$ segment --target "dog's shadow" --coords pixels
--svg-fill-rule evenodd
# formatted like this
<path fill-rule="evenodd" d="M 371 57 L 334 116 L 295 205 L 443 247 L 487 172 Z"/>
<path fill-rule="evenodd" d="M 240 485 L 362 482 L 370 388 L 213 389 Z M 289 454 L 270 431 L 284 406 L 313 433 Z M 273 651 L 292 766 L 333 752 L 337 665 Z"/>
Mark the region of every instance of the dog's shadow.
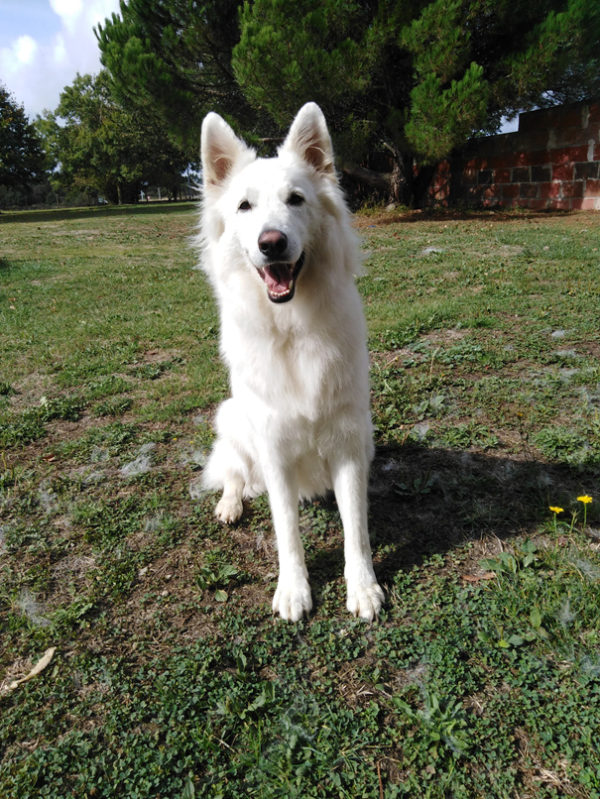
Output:
<path fill-rule="evenodd" d="M 583 493 L 592 493 L 600 478 L 600 468 L 547 463 L 534 459 L 512 459 L 487 453 L 428 448 L 415 445 L 395 446 L 379 446 L 372 466 L 369 494 L 369 527 L 378 579 L 384 584 L 392 582 L 397 572 L 409 570 L 436 554 L 444 555 L 467 542 L 494 537 L 505 540 L 520 534 L 533 534 L 551 515 L 549 507 L 557 505 L 567 509 L 577 506 L 576 498 Z M 322 586 L 343 574 L 343 545 L 341 536 L 337 536 L 335 545 L 327 548 L 317 546 L 311 549 L 307 561 L 309 573 L 315 573 Z M 335 500 L 332 496 L 320 501 L 327 507 L 335 508 Z"/>

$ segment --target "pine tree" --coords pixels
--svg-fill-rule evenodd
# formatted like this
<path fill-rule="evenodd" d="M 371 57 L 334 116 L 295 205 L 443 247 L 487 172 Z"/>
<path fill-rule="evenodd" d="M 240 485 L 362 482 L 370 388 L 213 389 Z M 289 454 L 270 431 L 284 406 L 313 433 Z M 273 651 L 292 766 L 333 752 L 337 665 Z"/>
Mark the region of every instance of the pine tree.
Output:
<path fill-rule="evenodd" d="M 152 105 L 177 143 L 185 148 L 191 159 L 198 156 L 200 122 L 208 110 L 217 110 L 239 129 L 253 130 L 259 115 L 251 108 L 237 82 L 231 66 L 231 52 L 239 38 L 238 8 L 240 0 L 212 0 L 204 3 L 186 0 L 130 0 L 121 3 L 120 15 L 115 14 L 96 30 L 103 65 L 110 71 L 115 93 L 124 106 L 135 109 L 142 105 Z"/>
<path fill-rule="evenodd" d="M 33 125 L 29 123 L 27 116 L 22 105 L 19 105 L 9 91 L 0 83 L 0 186 L 12 188 L 17 188 L 31 182 L 36 182 L 44 178 L 44 155 L 39 137 Z"/>
<path fill-rule="evenodd" d="M 253 105 L 267 109 L 280 124 L 306 99 L 317 99 L 333 123 L 338 147 L 349 171 L 363 178 L 375 179 L 366 170 L 348 166 L 375 149 L 385 149 L 394 160 L 394 170 L 388 182 L 389 191 L 400 202 L 418 202 L 433 172 L 433 165 L 475 134 L 496 132 L 503 115 L 511 116 L 525 109 L 592 96 L 600 88 L 598 52 L 600 33 L 600 5 L 594 0 L 417 0 L 383 0 L 363 3 L 350 0 L 255 0 L 245 4 L 241 16 L 241 39 L 233 53 L 233 67 L 239 83 Z"/>

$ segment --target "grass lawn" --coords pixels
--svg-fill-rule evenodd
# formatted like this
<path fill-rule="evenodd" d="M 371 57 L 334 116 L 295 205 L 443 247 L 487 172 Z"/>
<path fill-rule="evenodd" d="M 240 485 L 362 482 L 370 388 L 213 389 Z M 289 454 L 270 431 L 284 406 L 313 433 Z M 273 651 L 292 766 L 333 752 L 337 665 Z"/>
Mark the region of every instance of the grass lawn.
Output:
<path fill-rule="evenodd" d="M 0 221 L 0 798 L 81 797 L 143 799 L 342 797 L 351 799 L 600 797 L 600 216 L 591 214 L 371 214 L 356 219 L 370 257 L 359 283 L 369 323 L 377 449 L 370 490 L 370 526 L 376 572 L 388 595 L 385 609 L 372 627 L 346 614 L 341 528 L 334 500 L 325 497 L 300 509 L 315 608 L 310 619 L 294 625 L 272 619 L 270 608 L 278 568 L 267 499 L 250 502 L 241 523 L 224 529 L 212 517 L 216 496 L 203 494 L 198 478 L 212 439 L 211 422 L 216 405 L 227 393 L 227 378 L 219 359 L 216 307 L 188 242 L 197 222 L 192 204 L 124 210 L 3 214 Z M 54 657 L 39 674 L 17 685 L 51 648 Z"/>

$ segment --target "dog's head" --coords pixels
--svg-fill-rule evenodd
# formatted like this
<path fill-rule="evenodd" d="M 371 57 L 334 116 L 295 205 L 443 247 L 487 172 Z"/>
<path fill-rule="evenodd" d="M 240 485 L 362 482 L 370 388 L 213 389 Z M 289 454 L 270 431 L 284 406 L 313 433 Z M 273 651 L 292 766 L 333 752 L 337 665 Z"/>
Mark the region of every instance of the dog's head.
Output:
<path fill-rule="evenodd" d="M 323 212 L 323 196 L 337 184 L 334 170 L 332 145 L 323 114 L 316 104 L 308 103 L 299 111 L 276 158 L 267 159 L 257 158 L 255 152 L 237 137 L 229 125 L 217 114 L 209 113 L 203 121 L 201 141 L 204 186 L 205 212 L 213 215 L 208 235 L 244 259 L 245 265 L 263 280 L 270 300 L 275 303 L 283 303 L 293 299 L 297 281 L 314 244 L 315 231 L 321 228 L 319 217 Z"/>

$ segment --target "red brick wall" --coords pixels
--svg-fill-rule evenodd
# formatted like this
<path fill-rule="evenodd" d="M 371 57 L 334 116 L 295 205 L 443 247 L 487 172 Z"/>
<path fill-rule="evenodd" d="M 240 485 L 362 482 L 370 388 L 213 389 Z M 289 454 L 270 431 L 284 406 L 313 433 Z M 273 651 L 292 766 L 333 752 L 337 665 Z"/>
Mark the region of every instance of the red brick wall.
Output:
<path fill-rule="evenodd" d="M 600 209 L 600 105 L 577 104 L 520 114 L 518 132 L 471 140 L 449 160 L 441 163 L 429 191 L 429 203 L 446 205 L 471 204 L 487 207 L 526 207 L 534 209 Z"/>

